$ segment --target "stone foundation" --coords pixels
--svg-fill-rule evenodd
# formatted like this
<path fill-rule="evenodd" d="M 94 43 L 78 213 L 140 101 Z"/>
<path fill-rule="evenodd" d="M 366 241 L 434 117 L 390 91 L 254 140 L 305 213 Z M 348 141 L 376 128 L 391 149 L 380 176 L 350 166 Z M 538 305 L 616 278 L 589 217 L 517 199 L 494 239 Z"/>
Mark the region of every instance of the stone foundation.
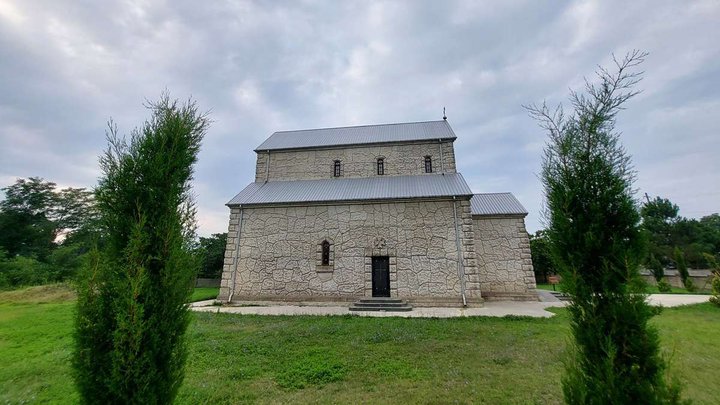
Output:
<path fill-rule="evenodd" d="M 307 296 L 295 296 L 290 300 L 284 298 L 272 296 L 259 296 L 247 297 L 235 295 L 229 305 L 234 306 L 253 305 L 262 306 L 285 305 L 312 306 L 348 306 L 352 303 L 366 297 L 361 296 L 353 297 L 329 297 Z M 411 303 L 413 307 L 464 307 L 460 297 L 454 298 L 430 297 L 417 297 L 406 301 Z M 469 301 L 467 307 L 482 307 L 483 302 L 482 298 Z M 227 302 L 227 300 L 218 299 L 221 301 Z"/>

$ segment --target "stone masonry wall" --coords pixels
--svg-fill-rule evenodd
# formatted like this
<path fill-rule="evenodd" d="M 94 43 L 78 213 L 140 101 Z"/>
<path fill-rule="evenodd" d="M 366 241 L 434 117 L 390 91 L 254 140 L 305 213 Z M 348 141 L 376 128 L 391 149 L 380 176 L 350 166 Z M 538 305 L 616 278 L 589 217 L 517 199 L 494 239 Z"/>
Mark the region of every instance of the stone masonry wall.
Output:
<path fill-rule="evenodd" d="M 478 273 L 473 248 L 473 235 L 469 201 L 447 201 L 394 202 L 365 204 L 261 207 L 242 209 L 242 229 L 238 252 L 236 247 L 240 208 L 232 208 L 225 262 L 219 299 L 227 301 L 231 289 L 236 251 L 239 253 L 232 301 L 284 300 L 289 301 L 348 301 L 372 295 L 370 263 L 373 255 L 390 257 L 390 284 L 392 296 L 408 299 L 416 305 L 461 305 L 461 289 L 458 273 L 458 254 L 452 204 L 456 205 L 465 277 L 466 296 L 470 304 L 481 302 Z M 331 243 L 330 266 L 320 266 L 320 245 L 325 240 Z"/>
<path fill-rule="evenodd" d="M 480 285 L 485 299 L 500 299 L 537 300 L 536 287 L 530 252 L 529 237 L 522 217 L 489 217 L 473 216 L 475 239 L 475 248 L 478 266 Z"/>
<path fill-rule="evenodd" d="M 369 177 L 377 175 L 377 158 L 384 158 L 385 175 L 417 175 L 425 173 L 424 157 L 429 155 L 432 159 L 433 172 L 443 172 L 456 173 L 455 156 L 452 142 L 431 142 L 406 144 L 348 147 L 333 149 L 316 149 L 285 151 L 270 151 L 269 181 L 282 180 L 317 179 L 330 178 L 334 176 L 334 160 L 340 160 L 342 177 Z M 268 152 L 258 152 L 257 157 L 255 181 L 265 181 Z M 442 163 L 440 157 L 440 148 L 442 144 Z"/>

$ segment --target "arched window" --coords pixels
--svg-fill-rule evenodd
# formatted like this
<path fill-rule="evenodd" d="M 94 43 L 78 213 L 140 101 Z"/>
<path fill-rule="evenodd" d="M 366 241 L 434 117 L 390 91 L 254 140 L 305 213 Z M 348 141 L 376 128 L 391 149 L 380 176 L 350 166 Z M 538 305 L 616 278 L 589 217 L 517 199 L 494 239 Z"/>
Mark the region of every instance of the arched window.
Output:
<path fill-rule="evenodd" d="M 431 156 L 425 156 L 424 159 L 425 173 L 432 173 L 432 163 Z"/>
<path fill-rule="evenodd" d="M 330 258 L 330 243 L 326 240 L 322 242 L 321 246 L 322 250 L 321 257 L 321 265 L 324 266 L 329 266 Z"/>
<path fill-rule="evenodd" d="M 334 163 L 334 172 L 333 170 L 334 177 L 340 177 L 341 175 L 341 161 L 339 160 L 335 160 Z"/>
<path fill-rule="evenodd" d="M 382 158 L 378 158 L 377 161 L 377 174 L 380 175 L 384 175 L 384 159 Z"/>

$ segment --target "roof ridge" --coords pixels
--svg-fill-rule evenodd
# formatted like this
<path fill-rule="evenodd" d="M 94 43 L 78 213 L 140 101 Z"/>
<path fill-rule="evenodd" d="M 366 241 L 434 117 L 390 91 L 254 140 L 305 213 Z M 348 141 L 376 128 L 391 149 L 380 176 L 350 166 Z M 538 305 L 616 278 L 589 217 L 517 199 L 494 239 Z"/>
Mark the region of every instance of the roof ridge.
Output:
<path fill-rule="evenodd" d="M 275 131 L 272 135 L 276 134 L 294 132 L 314 131 L 329 130 L 339 129 L 356 128 L 361 128 L 381 126 L 405 125 L 410 124 L 416 124 L 438 122 L 447 122 L 447 120 L 430 120 L 428 121 L 417 121 L 394 123 L 371 124 L 359 125 L 342 126 L 336 127 L 331 127 L 311 128 L 305 129 L 291 130 Z"/>

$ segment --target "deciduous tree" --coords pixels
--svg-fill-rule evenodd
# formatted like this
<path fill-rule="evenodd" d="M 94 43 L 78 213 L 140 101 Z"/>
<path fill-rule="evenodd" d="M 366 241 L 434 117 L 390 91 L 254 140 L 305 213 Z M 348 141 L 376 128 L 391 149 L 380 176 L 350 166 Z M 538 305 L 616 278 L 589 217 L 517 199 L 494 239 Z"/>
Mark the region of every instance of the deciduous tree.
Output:
<path fill-rule="evenodd" d="M 534 271 L 537 282 L 547 282 L 547 276 L 553 273 L 552 261 L 551 261 L 549 244 L 545 230 L 539 230 L 534 235 L 530 235 L 530 241 L 531 257 Z"/>
<path fill-rule="evenodd" d="M 5 199 L 0 202 L 0 245 L 7 253 L 9 257 L 24 256 L 43 260 L 50 254 L 57 232 L 57 224 L 52 220 L 56 202 L 55 183 L 49 182 L 37 177 L 31 177 L 27 179 L 19 179 L 13 184 L 2 189 L 5 194 Z"/>
<path fill-rule="evenodd" d="M 198 246 L 196 250 L 201 262 L 199 277 L 212 278 L 221 278 L 224 261 L 225 251 L 227 240 L 227 233 L 219 233 L 213 234 L 209 237 L 200 237 Z"/>

